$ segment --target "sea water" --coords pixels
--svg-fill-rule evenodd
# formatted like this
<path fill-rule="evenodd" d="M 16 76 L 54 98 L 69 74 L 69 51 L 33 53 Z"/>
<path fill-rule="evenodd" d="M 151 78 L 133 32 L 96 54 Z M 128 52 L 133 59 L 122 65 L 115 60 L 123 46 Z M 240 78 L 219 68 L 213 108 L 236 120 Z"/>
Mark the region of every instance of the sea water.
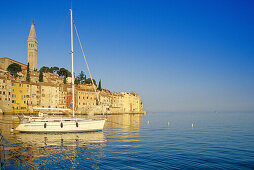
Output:
<path fill-rule="evenodd" d="M 14 133 L 9 129 L 17 127 L 18 121 L 7 115 L 0 115 L 1 138 L 0 143 L 1 168 L 10 169 L 50 169 L 54 168 L 65 169 L 77 168 L 78 169 L 254 169 L 254 113 L 240 113 L 201 112 L 197 113 L 193 112 L 187 112 L 185 113 L 147 113 L 146 115 L 136 114 L 111 115 L 107 116 L 107 120 L 103 132 L 75 133 L 30 134 L 22 133 Z"/>

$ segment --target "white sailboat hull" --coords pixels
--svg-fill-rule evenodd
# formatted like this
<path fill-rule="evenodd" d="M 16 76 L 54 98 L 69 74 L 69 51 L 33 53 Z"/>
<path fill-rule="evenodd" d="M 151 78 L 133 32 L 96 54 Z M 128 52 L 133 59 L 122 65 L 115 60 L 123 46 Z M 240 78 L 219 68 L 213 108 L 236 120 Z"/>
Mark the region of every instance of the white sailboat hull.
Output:
<path fill-rule="evenodd" d="M 96 131 L 100 131 L 102 130 L 104 126 L 105 120 L 97 120 L 86 119 L 82 120 L 76 121 L 75 120 L 55 121 L 40 120 L 27 122 L 20 123 L 15 130 L 19 131 L 20 132 L 41 132 L 45 133 L 50 132 L 85 132 Z"/>

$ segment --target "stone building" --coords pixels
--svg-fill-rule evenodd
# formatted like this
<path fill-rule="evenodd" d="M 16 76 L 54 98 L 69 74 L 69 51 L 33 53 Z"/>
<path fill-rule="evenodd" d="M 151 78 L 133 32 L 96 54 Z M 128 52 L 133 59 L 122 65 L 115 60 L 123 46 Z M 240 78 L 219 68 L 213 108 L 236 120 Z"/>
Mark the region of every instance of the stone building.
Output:
<path fill-rule="evenodd" d="M 0 69 L 4 70 L 8 70 L 7 69 L 9 65 L 15 63 L 20 65 L 21 66 L 21 70 L 26 70 L 27 69 L 27 65 L 26 65 L 22 63 L 6 57 L 2 57 L 4 58 L 0 58 Z"/>
<path fill-rule="evenodd" d="M 41 94 L 40 107 L 45 108 L 59 108 L 59 86 L 58 86 L 54 84 L 45 83 L 41 82 L 40 84 L 39 82 L 41 90 Z"/>
<path fill-rule="evenodd" d="M 76 110 L 81 113 L 84 113 L 94 109 L 96 107 L 97 103 L 97 92 L 95 88 L 92 84 L 80 84 L 82 85 L 78 85 L 75 87 L 76 95 L 76 105 L 77 109 Z"/>
<path fill-rule="evenodd" d="M 7 77 L 0 76 L 0 108 L 2 112 L 9 112 L 11 108 L 11 80 L 7 79 Z"/>
<path fill-rule="evenodd" d="M 112 97 L 111 92 L 107 90 L 102 90 L 102 92 L 101 90 L 99 94 L 100 96 L 100 104 L 106 106 L 111 106 L 112 101 L 111 103 Z"/>
<path fill-rule="evenodd" d="M 138 113 L 143 111 L 143 105 L 140 98 L 140 95 L 139 95 L 135 93 L 121 92 L 121 93 L 123 96 L 123 108 L 124 112 L 131 112 Z"/>
<path fill-rule="evenodd" d="M 40 106 L 41 96 L 41 90 L 40 85 L 36 83 L 31 83 L 30 81 L 29 85 L 27 97 L 27 105 L 29 112 L 33 112 L 33 108 L 36 107 Z"/>
<path fill-rule="evenodd" d="M 67 91 L 68 85 L 64 84 L 60 84 L 59 87 L 59 105 L 58 103 L 59 108 L 67 108 Z M 71 88 L 70 84 L 69 87 L 70 88 Z"/>
<path fill-rule="evenodd" d="M 122 94 L 118 93 L 112 93 L 111 98 L 111 106 L 110 111 L 113 112 L 118 113 L 122 113 L 124 111 L 123 107 L 124 103 L 124 98 Z"/>
<path fill-rule="evenodd" d="M 28 51 L 27 53 L 28 57 L 29 69 L 32 70 L 37 70 L 37 44 L 38 44 L 36 36 L 35 29 L 34 20 L 31 25 L 30 31 L 27 42 L 28 46 Z"/>

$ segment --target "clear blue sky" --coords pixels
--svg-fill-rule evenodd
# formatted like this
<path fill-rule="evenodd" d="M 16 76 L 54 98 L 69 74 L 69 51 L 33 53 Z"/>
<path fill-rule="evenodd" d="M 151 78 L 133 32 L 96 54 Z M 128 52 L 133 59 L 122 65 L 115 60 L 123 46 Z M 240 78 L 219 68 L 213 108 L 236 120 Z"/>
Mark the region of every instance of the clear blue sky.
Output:
<path fill-rule="evenodd" d="M 216 0 L 185 1 L 180 0 L 72 0 L 74 19 L 81 38 L 92 74 L 97 81 L 101 78 L 103 87 L 113 91 L 133 91 L 140 94 L 144 102 L 145 109 L 151 111 L 254 111 L 254 105 L 254 1 Z M 1 13 L 0 18 L 0 57 L 8 57 L 27 64 L 27 39 L 32 20 L 35 19 L 35 26 L 38 42 L 38 68 L 44 66 L 55 66 L 64 67 L 70 70 L 70 20 L 69 16 L 70 0 L 45 0 L 41 1 L 29 0 L 23 1 L 14 0 L 0 2 Z M 76 74 L 83 70 L 87 73 L 84 61 L 76 38 L 75 43 L 75 70 Z"/>

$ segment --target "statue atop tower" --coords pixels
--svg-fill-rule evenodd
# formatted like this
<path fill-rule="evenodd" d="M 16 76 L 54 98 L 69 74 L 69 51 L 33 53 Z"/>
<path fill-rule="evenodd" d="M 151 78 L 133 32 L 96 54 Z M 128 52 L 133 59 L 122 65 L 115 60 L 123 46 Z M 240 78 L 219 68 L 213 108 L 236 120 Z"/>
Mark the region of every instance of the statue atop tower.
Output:
<path fill-rule="evenodd" d="M 36 36 L 35 29 L 34 21 L 33 19 L 31 26 L 30 31 L 27 42 L 28 44 L 28 57 L 29 69 L 32 70 L 36 70 L 37 68 L 37 44 L 38 44 Z"/>

